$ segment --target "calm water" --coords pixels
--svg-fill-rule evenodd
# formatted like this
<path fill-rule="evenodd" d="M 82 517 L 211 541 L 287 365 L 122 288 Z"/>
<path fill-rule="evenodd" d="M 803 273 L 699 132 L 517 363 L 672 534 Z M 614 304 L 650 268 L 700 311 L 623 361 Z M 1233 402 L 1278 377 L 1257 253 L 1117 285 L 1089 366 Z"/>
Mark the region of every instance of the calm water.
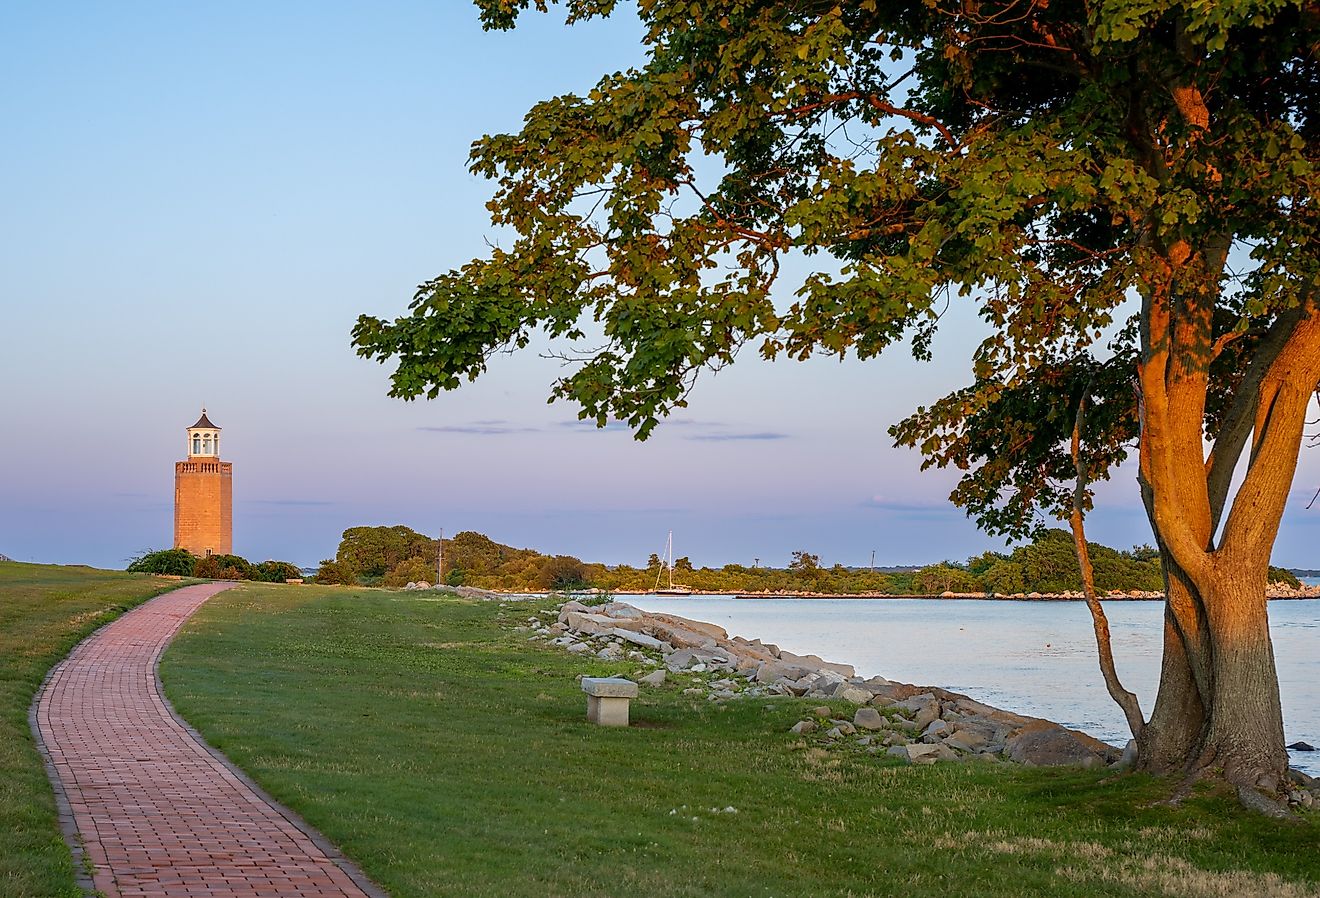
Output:
<path fill-rule="evenodd" d="M 830 661 L 853 664 L 862 676 L 878 675 L 905 682 L 949 688 L 1007 710 L 1054 720 L 1121 746 L 1128 738 L 1124 719 L 1102 684 L 1090 615 L 1082 602 L 1034 602 L 959 600 L 817 600 L 631 596 L 624 600 L 647 610 L 664 611 L 719 624 L 733 635 L 759 638 L 799 654 L 814 653 Z M 1320 747 L 1320 599 L 1271 602 L 1270 614 L 1288 742 L 1305 741 Z M 1162 602 L 1106 602 L 1117 666 L 1125 686 L 1138 694 L 1148 715 L 1157 688 L 1162 637 Z M 1314 773 L 1320 770 L 1320 753 L 1293 753 L 1293 765 Z"/>

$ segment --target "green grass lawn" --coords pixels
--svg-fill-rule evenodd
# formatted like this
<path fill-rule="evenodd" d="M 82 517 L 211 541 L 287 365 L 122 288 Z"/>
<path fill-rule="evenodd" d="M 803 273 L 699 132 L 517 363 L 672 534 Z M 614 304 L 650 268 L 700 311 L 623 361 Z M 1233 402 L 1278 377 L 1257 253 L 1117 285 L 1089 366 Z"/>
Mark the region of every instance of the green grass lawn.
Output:
<path fill-rule="evenodd" d="M 86 635 L 147 598 L 180 586 L 179 582 L 143 575 L 95 570 L 88 568 L 0 562 L 0 896 L 7 898 L 50 898 L 81 895 L 74 883 L 73 861 L 58 827 L 54 797 L 29 729 L 28 708 L 47 671 Z"/>
<path fill-rule="evenodd" d="M 854 750 L 824 752 L 785 732 L 815 700 L 738 700 L 723 706 L 682 694 L 682 677 L 634 702 L 634 727 L 617 731 L 589 726 L 576 674 L 637 674 L 638 664 L 610 664 L 535 645 L 510 629 L 533 610 L 402 592 L 245 585 L 211 599 L 164 657 L 163 674 L 171 700 L 214 744 L 342 848 L 396 898 L 431 896 L 662 896 L 1077 895 L 1312 895 L 1320 872 L 1314 821 L 1277 823 L 1243 814 L 1230 797 L 1199 793 L 1179 809 L 1155 805 L 1169 785 L 1142 777 L 1107 778 L 1105 772 L 1029 769 L 977 763 L 912 768 Z"/>

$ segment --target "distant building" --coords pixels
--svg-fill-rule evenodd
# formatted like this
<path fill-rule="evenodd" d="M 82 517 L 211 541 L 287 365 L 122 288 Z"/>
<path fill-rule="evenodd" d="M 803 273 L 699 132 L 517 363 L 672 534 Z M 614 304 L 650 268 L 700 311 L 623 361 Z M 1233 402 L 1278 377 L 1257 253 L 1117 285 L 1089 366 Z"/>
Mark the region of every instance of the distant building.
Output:
<path fill-rule="evenodd" d="M 220 461 L 220 428 L 211 423 L 203 407 L 200 419 L 187 430 L 187 460 L 175 464 L 174 547 L 187 549 L 196 555 L 232 554 L 232 463 Z"/>

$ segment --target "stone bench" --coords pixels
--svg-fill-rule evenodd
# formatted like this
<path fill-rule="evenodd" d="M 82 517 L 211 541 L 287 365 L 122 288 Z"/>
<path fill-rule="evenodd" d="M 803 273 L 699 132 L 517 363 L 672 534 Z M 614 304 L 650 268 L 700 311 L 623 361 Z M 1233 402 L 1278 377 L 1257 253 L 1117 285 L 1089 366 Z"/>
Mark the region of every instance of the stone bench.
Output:
<path fill-rule="evenodd" d="M 604 726 L 620 726 L 627 727 L 629 723 L 629 701 L 639 695 L 638 685 L 634 682 L 620 677 L 597 678 L 593 677 L 584 677 L 581 681 L 582 689 L 588 695 L 587 714 L 589 722 Z"/>

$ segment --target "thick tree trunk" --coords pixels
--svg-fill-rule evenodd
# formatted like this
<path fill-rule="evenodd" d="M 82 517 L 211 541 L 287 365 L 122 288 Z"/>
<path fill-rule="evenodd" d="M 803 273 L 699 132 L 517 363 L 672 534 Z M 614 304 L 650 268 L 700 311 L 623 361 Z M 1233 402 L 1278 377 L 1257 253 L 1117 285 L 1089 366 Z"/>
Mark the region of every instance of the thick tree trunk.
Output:
<path fill-rule="evenodd" d="M 1138 742 L 1138 768 L 1159 774 L 1180 773 L 1188 769 L 1190 760 L 1198 756 L 1206 728 L 1206 712 L 1184 647 L 1183 638 L 1171 611 L 1167 607 L 1165 613 L 1163 655 L 1159 688 L 1151 716 Z"/>
<path fill-rule="evenodd" d="M 1226 780 L 1237 786 L 1277 792 L 1286 781 L 1288 758 L 1286 751 L 1277 676 L 1267 617 L 1264 573 L 1217 569 L 1207 590 L 1207 606 L 1213 649 L 1214 688 L 1200 765 L 1222 767 Z"/>
<path fill-rule="evenodd" d="M 1253 790 L 1275 797 L 1287 781 L 1288 756 L 1285 750 L 1281 706 L 1266 607 L 1264 572 L 1242 567 L 1210 565 L 1196 586 L 1176 575 L 1170 577 L 1165 624 L 1165 648 L 1159 691 L 1153 713 L 1139 743 L 1139 767 L 1152 772 L 1218 776 L 1237 787 L 1245 800 Z"/>
<path fill-rule="evenodd" d="M 1140 428 L 1139 483 L 1160 549 L 1166 577 L 1166 647 L 1161 686 L 1154 712 L 1139 744 L 1139 765 L 1153 771 L 1217 776 L 1236 787 L 1243 804 L 1266 813 L 1287 813 L 1279 797 L 1288 782 L 1288 762 L 1265 596 L 1268 564 L 1296 467 L 1310 397 L 1320 376 L 1320 309 L 1312 300 L 1278 315 L 1258 347 L 1207 457 L 1205 421 L 1210 369 L 1219 345 L 1212 328 L 1214 288 L 1195 282 L 1195 256 L 1187 246 L 1169 246 L 1167 280 L 1154 280 L 1143 294 L 1142 346 L 1138 369 Z M 1248 466 L 1230 506 L 1227 493 L 1250 434 Z M 1222 252 L 1207 253 L 1205 271 L 1218 272 Z"/>

